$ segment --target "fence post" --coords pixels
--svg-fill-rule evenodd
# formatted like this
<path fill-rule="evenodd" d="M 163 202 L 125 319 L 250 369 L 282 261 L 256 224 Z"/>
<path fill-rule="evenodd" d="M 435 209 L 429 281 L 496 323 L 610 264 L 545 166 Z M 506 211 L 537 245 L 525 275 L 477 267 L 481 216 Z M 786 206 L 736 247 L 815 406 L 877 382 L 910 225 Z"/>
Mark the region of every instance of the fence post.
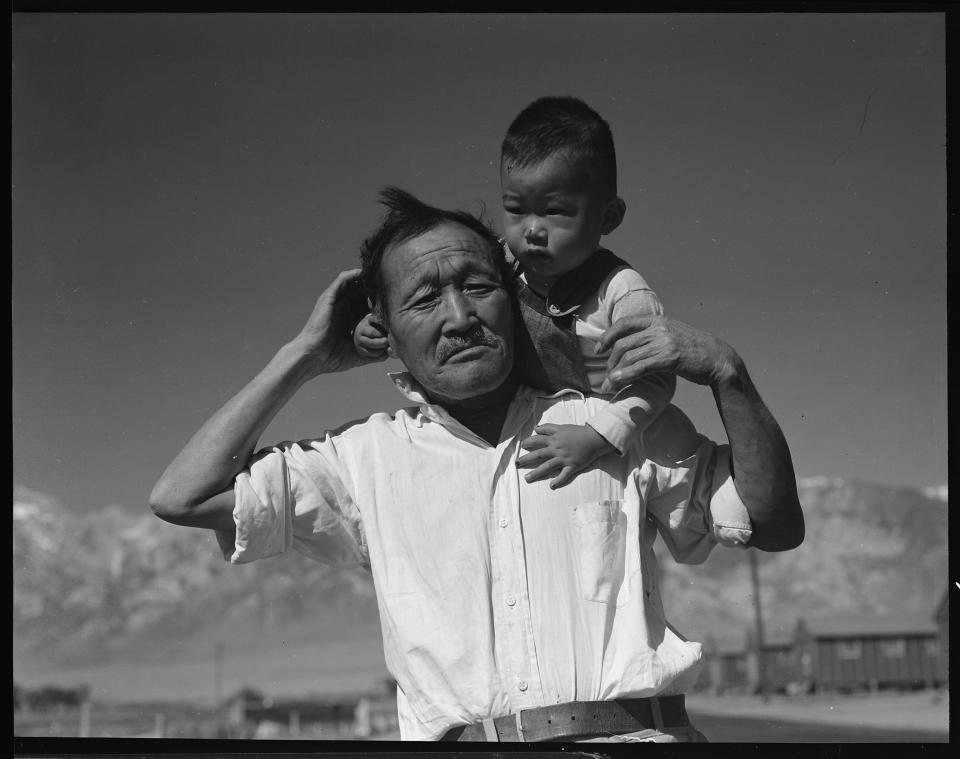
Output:
<path fill-rule="evenodd" d="M 78 733 L 79 738 L 90 737 L 91 725 L 91 700 L 87 698 L 81 702 L 80 719 Z"/>

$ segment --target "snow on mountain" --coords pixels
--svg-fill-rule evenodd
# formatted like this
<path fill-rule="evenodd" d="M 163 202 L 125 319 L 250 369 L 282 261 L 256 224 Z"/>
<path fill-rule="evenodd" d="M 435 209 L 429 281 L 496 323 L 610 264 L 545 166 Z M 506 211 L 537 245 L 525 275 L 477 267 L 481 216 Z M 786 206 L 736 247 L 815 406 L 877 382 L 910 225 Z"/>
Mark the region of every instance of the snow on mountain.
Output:
<path fill-rule="evenodd" d="M 789 634 L 798 618 L 844 611 L 869 614 L 904 613 L 930 618 L 947 585 L 947 503 L 916 490 L 834 478 L 807 478 L 797 484 L 805 515 L 806 535 L 803 544 L 792 552 L 772 553 L 757 551 L 762 609 L 767 628 Z M 698 641 L 719 632 L 735 638 L 753 623 L 753 603 L 747 551 L 716 549 L 703 566 L 679 566 L 666 555 L 662 558 L 663 596 L 668 618 L 686 635 Z"/>
<path fill-rule="evenodd" d="M 227 632 L 250 643 L 262 638 L 263 632 L 282 628 L 286 637 L 308 637 L 311 619 L 323 608 L 355 607 L 368 616 L 374 607 L 371 582 L 358 573 L 333 570 L 295 554 L 237 567 L 224 561 L 211 531 L 185 529 L 163 523 L 146 510 L 139 513 L 112 506 L 87 515 L 75 515 L 52 499 L 22 487 L 14 492 L 14 650 L 23 655 L 40 655 L 70 662 L 145 650 L 158 657 L 175 641 L 179 645 L 228 619 Z"/>
<path fill-rule="evenodd" d="M 17 487 L 14 493 L 14 653 L 76 662 L 126 655 L 161 660 L 170 647 L 189 648 L 191 641 L 229 640 L 231 648 L 262 649 L 265 637 L 280 634 L 285 642 L 306 644 L 323 638 L 348 640 L 361 625 L 377 627 L 376 604 L 369 575 L 335 570 L 295 554 L 239 566 L 225 563 L 211 533 L 166 525 L 148 512 L 110 507 L 89 515 L 76 515 L 43 494 Z M 768 630 L 790 630 L 798 617 L 841 611 L 930 615 L 947 582 L 947 488 L 929 493 L 835 478 L 807 478 L 797 485 L 806 518 L 806 540 L 797 550 L 781 553 L 758 552 L 762 604 Z M 660 545 L 657 551 L 667 617 L 687 637 L 700 641 L 719 630 L 739 634 L 752 623 L 753 610 L 747 551 L 718 548 L 702 566 L 678 566 Z"/>

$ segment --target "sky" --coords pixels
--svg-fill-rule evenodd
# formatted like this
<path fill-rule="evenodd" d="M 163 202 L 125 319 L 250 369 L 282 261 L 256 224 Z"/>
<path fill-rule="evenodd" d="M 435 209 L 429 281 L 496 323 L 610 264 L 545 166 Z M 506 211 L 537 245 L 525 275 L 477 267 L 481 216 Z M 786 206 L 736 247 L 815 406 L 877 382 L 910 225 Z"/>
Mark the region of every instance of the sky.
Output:
<path fill-rule="evenodd" d="M 378 187 L 395 184 L 436 205 L 482 211 L 500 228 L 498 161 L 502 134 L 518 110 L 544 94 L 580 96 L 610 122 L 616 143 L 625 222 L 603 242 L 638 269 L 660 295 L 668 315 L 719 335 L 738 351 L 790 444 L 798 477 L 844 477 L 918 488 L 947 482 L 946 217 L 944 16 L 936 13 L 858 14 L 18 14 L 12 16 L 12 392 L 14 481 L 85 513 L 111 504 L 145 512 L 151 487 L 173 456 L 207 417 L 256 374 L 303 325 L 320 293 L 337 272 L 356 266 L 360 243 L 379 219 Z M 357 417 L 406 405 L 384 375 L 401 367 L 393 361 L 318 379 L 305 386 L 266 429 L 263 443 L 312 437 Z M 681 382 L 675 399 L 712 438 L 723 434 L 709 390 Z"/>

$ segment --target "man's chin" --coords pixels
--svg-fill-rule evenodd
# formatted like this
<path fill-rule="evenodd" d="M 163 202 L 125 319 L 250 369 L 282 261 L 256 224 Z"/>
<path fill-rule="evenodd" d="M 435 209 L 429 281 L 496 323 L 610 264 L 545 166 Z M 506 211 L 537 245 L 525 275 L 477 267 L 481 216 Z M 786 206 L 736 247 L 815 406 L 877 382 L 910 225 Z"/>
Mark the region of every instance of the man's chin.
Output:
<path fill-rule="evenodd" d="M 472 359 L 463 355 L 475 349 L 468 349 L 453 357 L 464 356 L 460 361 L 447 360 L 438 378 L 436 393 L 450 399 L 465 400 L 477 397 L 494 391 L 501 387 L 510 377 L 511 362 L 504 360 L 492 360 L 489 356 Z"/>

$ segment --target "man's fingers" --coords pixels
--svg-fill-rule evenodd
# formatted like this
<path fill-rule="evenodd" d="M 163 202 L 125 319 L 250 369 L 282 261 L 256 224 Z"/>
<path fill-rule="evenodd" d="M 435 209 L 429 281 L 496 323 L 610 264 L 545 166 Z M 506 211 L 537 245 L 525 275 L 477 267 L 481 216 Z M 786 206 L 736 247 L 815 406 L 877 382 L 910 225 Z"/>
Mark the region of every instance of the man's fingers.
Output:
<path fill-rule="evenodd" d="M 524 468 L 538 465 L 552 458 L 553 454 L 549 450 L 543 449 L 538 449 L 518 457 L 516 464 L 518 468 Z"/>
<path fill-rule="evenodd" d="M 578 471 L 571 466 L 565 466 L 557 477 L 550 482 L 551 489 L 556 489 L 564 486 L 570 483 L 576 475 Z"/>
<path fill-rule="evenodd" d="M 332 315 L 338 325 L 348 323 L 352 329 L 361 320 L 366 310 L 366 306 L 359 280 L 361 269 L 351 269 L 340 272 L 331 283 L 319 297 L 315 305 L 311 320 L 315 325 L 328 322 Z"/>
<path fill-rule="evenodd" d="M 613 393 L 636 381 L 651 370 L 649 361 L 642 359 L 635 359 L 626 363 L 626 365 L 621 365 L 608 373 L 602 385 L 602 392 L 607 393 Z"/>
<path fill-rule="evenodd" d="M 624 356 L 630 351 L 636 350 L 646 344 L 648 337 L 646 334 L 633 334 L 619 339 L 613 346 L 607 361 L 607 369 L 610 370 L 614 368 L 624 360 Z"/>
<path fill-rule="evenodd" d="M 597 344 L 595 349 L 597 353 L 602 353 L 609 349 L 622 337 L 640 332 L 648 327 L 657 316 L 650 313 L 650 315 L 638 315 L 619 319 L 610 326 L 603 334 Z"/>
<path fill-rule="evenodd" d="M 536 450 L 544 447 L 549 443 L 548 439 L 538 435 L 532 435 L 520 442 L 520 447 L 525 450 Z"/>
<path fill-rule="evenodd" d="M 556 425 L 547 423 L 536 426 L 534 430 L 536 433 L 549 435 L 553 434 L 556 430 Z"/>
<path fill-rule="evenodd" d="M 545 479 L 555 472 L 564 465 L 555 459 L 551 459 L 532 470 L 525 475 L 525 480 L 530 483 Z"/>

